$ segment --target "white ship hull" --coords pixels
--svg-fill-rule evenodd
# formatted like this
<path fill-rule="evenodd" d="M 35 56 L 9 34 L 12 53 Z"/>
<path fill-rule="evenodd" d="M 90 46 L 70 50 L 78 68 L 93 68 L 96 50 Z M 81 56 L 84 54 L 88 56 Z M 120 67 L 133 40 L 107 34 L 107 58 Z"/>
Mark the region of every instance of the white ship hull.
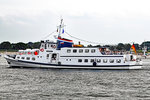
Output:
<path fill-rule="evenodd" d="M 95 66 L 89 65 L 64 65 L 52 64 L 46 63 L 36 62 L 32 62 L 26 61 L 16 60 L 10 57 L 6 56 L 5 57 L 5 58 L 9 64 L 9 67 L 17 67 L 32 68 L 51 68 L 66 69 L 104 69 L 108 70 L 108 69 L 112 70 L 110 69 L 118 70 L 122 70 L 126 69 L 124 70 L 133 69 L 140 69 L 142 68 L 142 64 L 134 65 L 130 64 L 132 65 L 99 65 Z"/>

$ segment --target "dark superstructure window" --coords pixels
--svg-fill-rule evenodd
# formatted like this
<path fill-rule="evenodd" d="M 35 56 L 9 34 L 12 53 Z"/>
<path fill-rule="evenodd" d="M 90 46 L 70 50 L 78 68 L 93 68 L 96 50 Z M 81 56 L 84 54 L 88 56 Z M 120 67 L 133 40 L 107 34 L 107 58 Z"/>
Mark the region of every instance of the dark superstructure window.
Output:
<path fill-rule="evenodd" d="M 76 53 L 77 51 L 77 49 L 73 49 L 73 53 Z"/>
<path fill-rule="evenodd" d="M 100 63 L 101 61 L 101 59 L 97 59 L 97 63 Z"/>
<path fill-rule="evenodd" d="M 25 57 L 21 57 L 21 59 L 25 59 Z"/>
<path fill-rule="evenodd" d="M 89 49 L 85 49 L 85 53 L 89 53 Z"/>
<path fill-rule="evenodd" d="M 94 62 L 94 59 L 91 59 L 91 62 Z"/>
<path fill-rule="evenodd" d="M 78 62 L 82 62 L 82 59 L 78 59 Z"/>
<path fill-rule="evenodd" d="M 26 60 L 30 60 L 30 57 L 27 57 Z"/>
<path fill-rule="evenodd" d="M 84 62 L 88 62 L 88 59 L 85 59 Z"/>
<path fill-rule="evenodd" d="M 71 53 L 71 49 L 67 49 L 67 53 Z"/>
<path fill-rule="evenodd" d="M 95 51 L 97 50 L 93 49 L 92 48 L 91 53 L 95 53 Z"/>
<path fill-rule="evenodd" d="M 49 54 L 47 54 L 47 59 L 49 56 Z"/>
<path fill-rule="evenodd" d="M 79 53 L 83 53 L 83 49 L 79 49 Z"/>
<path fill-rule="evenodd" d="M 103 59 L 103 63 L 107 63 L 107 59 Z"/>
<path fill-rule="evenodd" d="M 32 59 L 33 60 L 35 60 L 34 56 Z"/>
<path fill-rule="evenodd" d="M 121 59 L 117 59 L 116 62 L 117 63 L 121 63 Z"/>
<path fill-rule="evenodd" d="M 109 61 L 110 63 L 114 63 L 114 59 L 110 59 Z"/>

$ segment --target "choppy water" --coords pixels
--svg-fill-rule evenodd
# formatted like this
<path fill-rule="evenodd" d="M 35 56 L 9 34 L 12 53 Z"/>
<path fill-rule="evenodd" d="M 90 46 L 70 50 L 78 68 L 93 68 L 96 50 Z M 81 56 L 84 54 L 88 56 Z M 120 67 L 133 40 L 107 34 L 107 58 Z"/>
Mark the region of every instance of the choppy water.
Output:
<path fill-rule="evenodd" d="M 42 100 L 77 100 L 130 100 L 149 100 L 150 98 L 150 59 L 148 60 L 149 59 L 144 60 L 144 69 L 140 70 L 85 70 L 63 69 L 49 69 L 27 68 L 7 68 L 8 66 L 6 62 L 3 58 L 0 57 L 0 100 L 6 99 L 13 100 Z"/>

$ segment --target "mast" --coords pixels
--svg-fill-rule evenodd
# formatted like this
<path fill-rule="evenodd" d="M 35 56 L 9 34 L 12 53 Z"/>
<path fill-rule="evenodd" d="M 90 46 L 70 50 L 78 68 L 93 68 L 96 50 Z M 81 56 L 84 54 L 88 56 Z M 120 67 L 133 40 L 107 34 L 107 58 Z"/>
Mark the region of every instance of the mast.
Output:
<path fill-rule="evenodd" d="M 58 37 L 61 35 L 65 25 L 64 26 L 63 19 L 61 19 L 60 25 L 56 27 L 58 27 L 57 31 L 58 29 Z"/>

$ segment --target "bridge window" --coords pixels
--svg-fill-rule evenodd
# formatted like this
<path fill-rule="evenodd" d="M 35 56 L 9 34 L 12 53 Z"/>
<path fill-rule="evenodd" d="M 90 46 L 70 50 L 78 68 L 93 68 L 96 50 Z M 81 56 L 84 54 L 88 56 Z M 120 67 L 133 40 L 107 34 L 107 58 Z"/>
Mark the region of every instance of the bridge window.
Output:
<path fill-rule="evenodd" d="M 71 53 L 71 49 L 67 49 L 67 53 Z"/>
<path fill-rule="evenodd" d="M 82 59 L 78 59 L 78 62 L 82 62 Z"/>

